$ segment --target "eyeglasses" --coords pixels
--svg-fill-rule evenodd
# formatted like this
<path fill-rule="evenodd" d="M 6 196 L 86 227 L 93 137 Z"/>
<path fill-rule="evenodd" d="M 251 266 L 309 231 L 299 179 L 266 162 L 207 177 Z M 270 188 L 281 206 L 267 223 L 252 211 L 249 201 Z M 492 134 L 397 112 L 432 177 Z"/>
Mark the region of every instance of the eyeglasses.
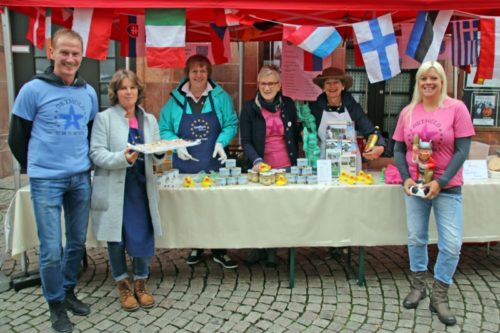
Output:
<path fill-rule="evenodd" d="M 271 88 L 279 84 L 279 82 L 258 82 L 259 86 L 263 87 L 267 87 Z"/>

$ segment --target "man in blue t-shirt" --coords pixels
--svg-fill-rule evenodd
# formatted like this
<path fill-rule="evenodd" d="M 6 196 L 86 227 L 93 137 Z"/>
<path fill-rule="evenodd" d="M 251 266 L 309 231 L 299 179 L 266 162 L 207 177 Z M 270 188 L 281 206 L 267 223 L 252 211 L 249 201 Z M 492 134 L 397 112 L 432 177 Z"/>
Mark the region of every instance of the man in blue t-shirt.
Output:
<path fill-rule="evenodd" d="M 49 305 L 52 328 L 57 332 L 72 332 L 74 326 L 69 319 L 66 310 L 76 315 L 84 316 L 90 314 L 90 307 L 76 298 L 74 290 L 77 283 L 80 266 L 84 253 L 90 206 L 91 188 L 90 180 L 89 137 L 92 122 L 98 110 L 97 96 L 95 90 L 78 75 L 83 55 L 83 42 L 81 36 L 72 30 L 61 29 L 54 34 L 50 52 L 54 65 L 50 67 L 42 74 L 37 75 L 22 87 L 13 106 L 8 142 L 13 154 L 23 169 L 27 169 L 30 183 L 32 200 L 40 243 L 39 264 L 43 293 Z M 64 207 L 66 244 L 62 251 L 61 212 Z"/>

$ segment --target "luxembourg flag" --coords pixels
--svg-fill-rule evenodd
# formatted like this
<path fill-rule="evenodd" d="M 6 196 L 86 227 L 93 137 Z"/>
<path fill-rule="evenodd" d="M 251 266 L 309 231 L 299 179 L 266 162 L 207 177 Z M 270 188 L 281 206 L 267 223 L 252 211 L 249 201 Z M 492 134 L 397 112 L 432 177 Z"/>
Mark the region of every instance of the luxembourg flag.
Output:
<path fill-rule="evenodd" d="M 112 9 L 85 8 L 75 8 L 73 14 L 73 24 L 72 29 L 80 34 L 83 40 L 83 54 L 85 57 L 99 60 L 105 60 L 109 44 L 112 29 L 113 11 Z"/>
<path fill-rule="evenodd" d="M 500 17 L 496 17 L 492 18 L 480 18 L 480 48 L 479 59 L 475 78 L 474 79 L 474 83 L 483 84 L 485 79 L 496 79 L 500 78 Z"/>
<path fill-rule="evenodd" d="M 296 30 L 284 38 L 293 44 L 321 58 L 325 58 L 329 55 L 339 46 L 342 41 L 341 37 L 334 27 L 303 26 L 299 26 Z"/>

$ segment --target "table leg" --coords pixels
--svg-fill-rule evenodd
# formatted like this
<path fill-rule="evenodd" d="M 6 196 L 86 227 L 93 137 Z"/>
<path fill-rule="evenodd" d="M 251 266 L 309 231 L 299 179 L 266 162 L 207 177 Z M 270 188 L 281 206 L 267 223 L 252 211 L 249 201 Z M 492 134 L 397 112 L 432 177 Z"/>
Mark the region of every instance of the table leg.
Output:
<path fill-rule="evenodd" d="M 358 266 L 357 278 L 358 280 L 358 286 L 364 286 L 365 282 L 365 248 L 363 247 L 359 247 L 358 250 L 359 255 L 358 256 L 358 261 L 359 259 Z"/>
<path fill-rule="evenodd" d="M 295 255 L 296 249 L 294 248 L 290 248 L 288 249 L 289 259 L 289 285 L 290 289 L 293 289 L 294 288 L 295 270 Z"/>

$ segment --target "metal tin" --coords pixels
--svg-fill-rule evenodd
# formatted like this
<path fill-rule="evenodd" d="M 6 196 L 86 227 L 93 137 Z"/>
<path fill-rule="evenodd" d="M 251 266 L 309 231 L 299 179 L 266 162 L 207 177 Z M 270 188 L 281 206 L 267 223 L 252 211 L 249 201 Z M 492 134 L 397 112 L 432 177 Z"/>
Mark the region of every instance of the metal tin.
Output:
<path fill-rule="evenodd" d="M 227 159 L 225 163 L 225 167 L 229 169 L 229 168 L 233 168 L 236 167 L 236 160 L 234 159 Z"/>
<path fill-rule="evenodd" d="M 230 173 L 229 169 L 225 168 L 219 168 L 219 176 L 224 177 L 226 177 L 230 175 Z"/>
<path fill-rule="evenodd" d="M 300 175 L 298 175 L 296 179 L 296 183 L 299 184 L 305 184 L 306 182 L 306 176 Z"/>
<path fill-rule="evenodd" d="M 306 180 L 307 184 L 318 184 L 318 180 L 316 175 L 309 175 Z"/>
<path fill-rule="evenodd" d="M 308 159 L 306 158 L 298 158 L 297 161 L 297 165 L 299 168 L 302 167 L 306 167 L 308 164 Z"/>
<path fill-rule="evenodd" d="M 271 185 L 275 183 L 275 176 L 274 172 L 270 171 L 268 172 L 261 172 L 259 176 L 259 180 L 261 184 L 266 185 Z"/>
<path fill-rule="evenodd" d="M 313 174 L 313 170 L 312 167 L 306 166 L 301 169 L 301 174 L 305 176 L 308 176 Z"/>
<path fill-rule="evenodd" d="M 227 177 L 226 179 L 227 185 L 236 185 L 237 181 L 235 177 Z"/>
<path fill-rule="evenodd" d="M 240 175 L 237 179 L 238 184 L 241 185 L 246 185 L 248 182 L 248 178 L 244 175 Z"/>
<path fill-rule="evenodd" d="M 287 174 L 286 176 L 288 180 L 288 183 L 291 184 L 296 184 L 297 182 L 297 175 L 293 174 Z"/>
<path fill-rule="evenodd" d="M 225 186 L 226 184 L 226 179 L 228 178 L 226 178 L 218 177 L 220 178 L 216 178 L 215 181 L 216 185 L 219 186 Z"/>
<path fill-rule="evenodd" d="M 241 168 L 239 167 L 234 167 L 230 169 L 231 176 L 240 176 L 241 174 Z"/>
<path fill-rule="evenodd" d="M 300 175 L 300 168 L 297 166 L 291 166 L 290 169 L 290 174 L 293 175 Z"/>

